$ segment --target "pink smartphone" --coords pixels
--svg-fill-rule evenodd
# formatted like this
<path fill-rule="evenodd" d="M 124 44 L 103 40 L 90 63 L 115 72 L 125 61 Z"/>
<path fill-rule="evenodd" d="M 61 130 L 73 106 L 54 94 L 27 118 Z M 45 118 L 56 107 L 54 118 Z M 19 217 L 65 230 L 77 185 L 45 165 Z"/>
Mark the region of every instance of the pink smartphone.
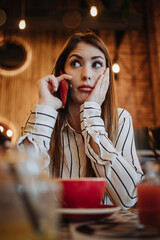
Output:
<path fill-rule="evenodd" d="M 63 107 L 67 107 L 69 103 L 71 90 L 72 88 L 72 86 L 69 80 L 64 80 L 60 82 L 59 91 L 61 102 L 62 100 Z M 61 70 L 60 73 L 61 76 L 63 74 Z"/>

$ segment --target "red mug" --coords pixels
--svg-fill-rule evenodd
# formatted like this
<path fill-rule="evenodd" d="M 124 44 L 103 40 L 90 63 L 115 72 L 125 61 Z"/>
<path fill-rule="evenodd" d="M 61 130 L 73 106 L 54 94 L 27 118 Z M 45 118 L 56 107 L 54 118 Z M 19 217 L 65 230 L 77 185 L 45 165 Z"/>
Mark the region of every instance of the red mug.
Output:
<path fill-rule="evenodd" d="M 104 178 L 81 178 L 79 179 L 62 179 L 58 180 L 62 185 L 62 206 L 66 208 L 98 208 L 105 194 L 106 184 L 106 179 Z"/>

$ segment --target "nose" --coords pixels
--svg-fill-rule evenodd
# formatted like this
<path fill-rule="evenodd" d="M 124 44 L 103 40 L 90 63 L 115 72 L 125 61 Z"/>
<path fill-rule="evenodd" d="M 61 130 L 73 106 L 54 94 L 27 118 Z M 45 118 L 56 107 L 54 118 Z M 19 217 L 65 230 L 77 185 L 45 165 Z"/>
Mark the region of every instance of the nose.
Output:
<path fill-rule="evenodd" d="M 84 66 L 82 70 L 81 77 L 83 81 L 91 80 L 91 71 L 89 67 L 90 66 Z"/>

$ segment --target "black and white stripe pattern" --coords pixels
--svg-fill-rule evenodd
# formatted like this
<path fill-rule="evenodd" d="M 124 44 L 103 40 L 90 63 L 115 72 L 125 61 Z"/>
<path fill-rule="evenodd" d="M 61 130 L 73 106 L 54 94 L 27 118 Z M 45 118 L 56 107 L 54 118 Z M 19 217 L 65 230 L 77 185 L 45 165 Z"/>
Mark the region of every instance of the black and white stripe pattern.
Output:
<path fill-rule="evenodd" d="M 127 209 L 131 207 L 136 203 L 137 197 L 136 185 L 141 179 L 143 175 L 136 152 L 133 133 L 132 119 L 129 113 L 125 110 L 119 108 L 119 129 L 117 137 L 114 143 L 110 141 L 104 127 L 104 123 L 100 116 L 101 116 L 101 108 L 97 103 L 91 102 L 85 102 L 80 109 L 80 116 L 82 133 L 78 133 L 67 124 L 64 125 L 61 134 L 62 145 L 64 150 L 60 165 L 61 167 L 61 178 L 77 178 L 84 177 L 86 172 L 86 155 L 90 160 L 93 168 L 97 177 L 105 177 L 107 183 L 106 192 L 108 197 L 114 204 L 119 205 L 124 209 Z M 50 107 L 46 106 L 37 105 L 31 113 L 27 121 L 24 131 L 26 135 L 20 138 L 18 142 L 19 148 L 23 147 L 23 141 L 25 137 L 28 137 L 30 141 L 34 144 L 36 151 L 41 151 L 46 154 L 46 167 L 49 166 L 49 162 L 50 160 L 47 152 L 49 148 L 50 140 L 57 116 L 57 112 Z M 97 143 L 99 150 L 99 155 L 96 154 L 90 145 L 90 141 L 91 137 Z"/>

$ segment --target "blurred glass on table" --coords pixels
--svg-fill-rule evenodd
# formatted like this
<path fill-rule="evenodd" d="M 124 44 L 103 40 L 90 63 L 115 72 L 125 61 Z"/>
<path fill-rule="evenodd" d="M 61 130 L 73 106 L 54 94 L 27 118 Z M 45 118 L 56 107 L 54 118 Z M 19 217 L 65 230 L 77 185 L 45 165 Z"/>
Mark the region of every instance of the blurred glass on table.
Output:
<path fill-rule="evenodd" d="M 144 180 L 138 184 L 137 189 L 138 187 L 138 208 L 139 218 L 140 224 L 158 229 L 160 229 L 160 163 L 157 161 L 147 161 L 145 165 L 145 170 L 146 174 Z"/>
<path fill-rule="evenodd" d="M 6 240 L 15 239 L 17 240 L 22 239 L 40 239 L 53 240 L 58 239 L 59 225 L 59 216 L 56 210 L 59 206 L 61 194 L 61 186 L 51 178 L 49 176 L 44 170 L 43 163 L 44 160 L 43 155 L 30 154 L 29 152 L 21 152 L 13 150 L 10 150 L 0 155 L 0 239 Z"/>

